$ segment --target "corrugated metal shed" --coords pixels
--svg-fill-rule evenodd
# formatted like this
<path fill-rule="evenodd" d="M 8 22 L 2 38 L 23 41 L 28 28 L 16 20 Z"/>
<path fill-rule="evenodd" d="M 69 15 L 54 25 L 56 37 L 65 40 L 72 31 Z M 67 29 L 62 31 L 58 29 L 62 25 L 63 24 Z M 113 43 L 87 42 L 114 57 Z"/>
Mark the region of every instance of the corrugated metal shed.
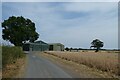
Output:
<path fill-rule="evenodd" d="M 64 51 L 64 45 L 60 43 L 49 43 L 49 50 L 52 51 Z"/>
<path fill-rule="evenodd" d="M 49 45 L 46 43 L 42 41 L 37 41 L 33 43 L 25 43 L 23 46 L 23 50 L 26 51 L 45 51 L 49 50 Z"/>

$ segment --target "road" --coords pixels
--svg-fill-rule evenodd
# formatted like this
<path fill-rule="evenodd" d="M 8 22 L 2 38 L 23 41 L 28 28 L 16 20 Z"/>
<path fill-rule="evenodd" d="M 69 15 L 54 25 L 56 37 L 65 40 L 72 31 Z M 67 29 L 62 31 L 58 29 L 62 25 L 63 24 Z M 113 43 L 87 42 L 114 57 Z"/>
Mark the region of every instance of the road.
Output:
<path fill-rule="evenodd" d="M 33 52 L 29 52 L 31 53 L 27 54 L 27 61 L 25 73 L 24 78 L 72 78 L 70 75 L 58 66 L 51 62 L 45 58 L 41 56 L 37 57 L 39 56 L 36 56 Z"/>

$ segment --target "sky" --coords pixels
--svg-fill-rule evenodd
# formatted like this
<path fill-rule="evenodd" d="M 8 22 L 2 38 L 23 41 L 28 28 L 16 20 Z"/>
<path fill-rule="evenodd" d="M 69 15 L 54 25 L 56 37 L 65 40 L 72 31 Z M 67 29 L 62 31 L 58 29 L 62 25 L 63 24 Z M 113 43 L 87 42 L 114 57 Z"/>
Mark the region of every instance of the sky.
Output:
<path fill-rule="evenodd" d="M 0 0 L 3 2 L 119 2 L 119 0 Z"/>
<path fill-rule="evenodd" d="M 97 39 L 99 39 L 104 42 L 104 47 L 102 48 L 111 49 L 117 49 L 118 47 L 118 2 L 74 2 L 71 0 L 73 2 L 48 2 L 45 0 L 47 2 L 31 2 L 33 1 L 29 2 L 15 2 L 12 0 L 13 2 L 7 2 L 7 0 L 4 0 L 2 3 L 2 22 L 7 19 L 11 16 L 22 16 L 31 20 L 35 23 L 36 30 L 40 35 L 38 40 L 42 40 L 48 43 L 61 43 L 65 45 L 66 47 L 83 48 L 90 48 L 90 47 L 92 40 Z M 6 42 L 2 40 L 2 38 L 1 37 L 1 41 Z M 0 30 L 2 30 L 1 28 L 0 26 Z M 0 33 L 1 35 L 3 34 L 1 33 Z M 55 0 L 51 0 L 53 1 Z M 113 0 L 109 0 L 111 1 Z"/>

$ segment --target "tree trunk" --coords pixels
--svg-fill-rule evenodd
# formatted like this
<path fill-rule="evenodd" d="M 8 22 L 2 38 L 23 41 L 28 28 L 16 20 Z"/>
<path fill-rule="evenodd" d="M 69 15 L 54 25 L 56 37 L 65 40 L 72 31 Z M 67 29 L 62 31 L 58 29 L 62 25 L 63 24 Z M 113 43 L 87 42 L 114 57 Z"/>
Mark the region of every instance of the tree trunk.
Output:
<path fill-rule="evenodd" d="M 95 52 L 98 52 L 99 50 L 99 48 L 97 48 Z"/>

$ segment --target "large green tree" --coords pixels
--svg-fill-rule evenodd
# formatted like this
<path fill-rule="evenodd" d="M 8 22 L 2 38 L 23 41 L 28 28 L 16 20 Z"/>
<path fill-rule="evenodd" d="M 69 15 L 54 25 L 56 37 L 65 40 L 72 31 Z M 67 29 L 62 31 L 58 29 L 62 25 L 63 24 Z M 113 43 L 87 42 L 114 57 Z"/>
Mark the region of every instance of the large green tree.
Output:
<path fill-rule="evenodd" d="M 91 42 L 91 47 L 89 48 L 93 47 L 97 50 L 94 52 L 98 52 L 100 49 L 100 48 L 104 46 L 104 43 L 98 39 L 96 39 Z"/>
<path fill-rule="evenodd" d="M 34 21 L 33 23 L 30 19 L 27 19 L 21 16 L 16 17 L 14 16 L 10 17 L 9 18 L 9 19 L 3 21 L 5 22 L 2 22 L 2 37 L 4 40 L 8 40 L 9 41 L 16 46 L 21 46 L 28 41 L 29 42 L 33 42 L 38 39 L 39 35 L 36 31 L 35 25 Z"/>

